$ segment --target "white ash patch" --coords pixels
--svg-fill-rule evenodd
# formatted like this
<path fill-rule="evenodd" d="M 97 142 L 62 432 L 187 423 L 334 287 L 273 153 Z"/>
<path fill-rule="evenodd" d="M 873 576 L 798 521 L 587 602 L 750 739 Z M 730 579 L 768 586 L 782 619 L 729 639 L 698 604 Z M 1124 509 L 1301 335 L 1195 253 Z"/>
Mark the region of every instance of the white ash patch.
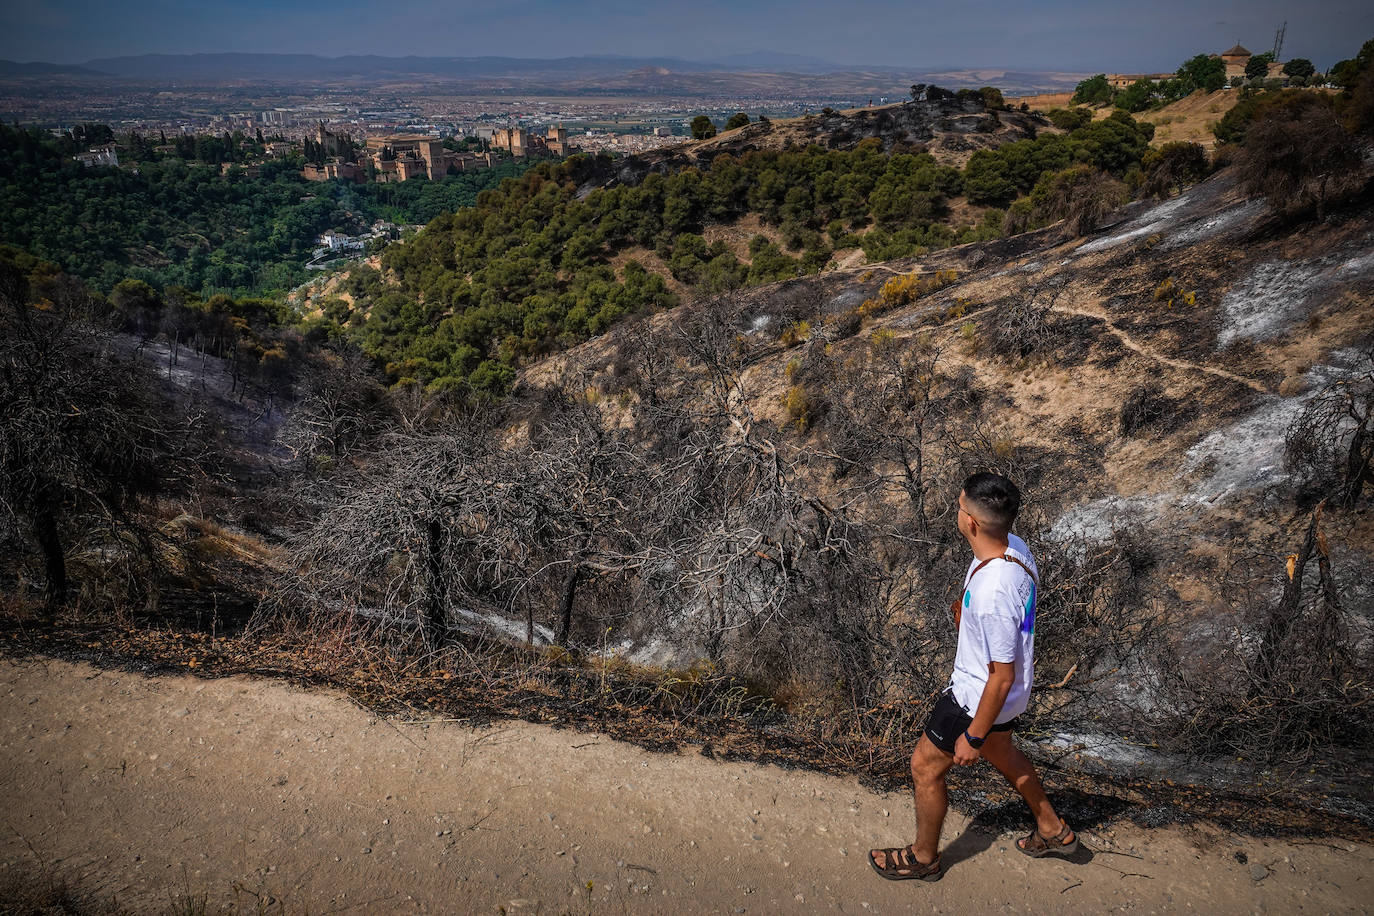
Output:
<path fill-rule="evenodd" d="M 1016 268 L 1018 272 L 1028 273 L 1038 271 L 1044 268 L 1044 262 L 1039 260 L 1033 260 Z"/>
<path fill-rule="evenodd" d="M 464 632 L 481 634 L 488 633 L 511 643 L 524 643 L 527 633 L 526 623 L 492 614 L 485 614 L 461 608 L 452 610 L 452 615 L 457 618 L 454 622 L 454 628 Z M 554 634 L 551 629 L 536 623 L 534 627 L 534 645 L 551 645 L 554 640 Z"/>
<path fill-rule="evenodd" d="M 1081 543 L 1086 544 L 1099 544 L 1111 540 L 1117 531 L 1145 526 L 1157 520 L 1166 501 L 1164 497 L 1143 494 L 1127 497 L 1115 495 L 1103 497 L 1074 507 L 1065 512 L 1051 527 L 1047 536 L 1049 540 L 1061 544 Z"/>
<path fill-rule="evenodd" d="M 1080 255 L 1106 250 L 1138 238 L 1145 237 L 1163 230 L 1173 221 L 1173 214 L 1187 203 L 1187 195 L 1182 195 L 1152 208 L 1126 224 L 1127 228 L 1117 234 L 1085 243 L 1076 249 L 1075 254 Z"/>
<path fill-rule="evenodd" d="M 1304 374 L 1301 392 L 1291 397 L 1267 397 L 1252 413 L 1208 434 L 1184 452 L 1177 477 L 1191 477 L 1195 481 L 1184 490 L 1129 496 L 1110 495 L 1068 509 L 1051 526 L 1047 538 L 1058 543 L 1105 543 L 1121 528 L 1145 526 L 1163 520 L 1169 509 L 1216 505 L 1243 493 L 1278 488 L 1291 478 L 1284 465 L 1287 428 L 1322 388 L 1362 370 L 1364 356 L 1357 349 L 1347 348 L 1330 354 L 1325 363 L 1316 365 Z"/>
<path fill-rule="evenodd" d="M 1187 224 L 1169 236 L 1160 246 L 1163 250 L 1168 250 L 1194 244 L 1220 234 L 1226 233 L 1258 219 L 1269 209 L 1266 201 L 1255 199 L 1233 207 L 1213 216 Z"/>
<path fill-rule="evenodd" d="M 774 321 L 774 316 L 763 314 L 755 317 L 750 323 L 749 333 L 754 334 L 760 334 L 767 331 Z"/>
<path fill-rule="evenodd" d="M 1221 300 L 1222 329 L 1218 334 L 1218 347 L 1242 338 L 1263 339 L 1278 335 L 1310 312 L 1310 304 L 1336 286 L 1374 277 L 1374 252 L 1366 252 L 1353 257 L 1334 255 L 1303 261 L 1270 261 L 1257 265 L 1249 276 L 1235 284 Z"/>
<path fill-rule="evenodd" d="M 1337 277 L 1342 280 L 1355 280 L 1374 274 L 1374 250 L 1350 259 L 1341 264 L 1335 272 Z"/>
<path fill-rule="evenodd" d="M 830 313 L 844 311 L 861 305 L 866 297 L 863 288 L 853 288 L 841 292 L 829 300 L 824 309 L 825 313 Z"/>
<path fill-rule="evenodd" d="M 944 299 L 932 304 L 915 310 L 907 314 L 899 316 L 891 321 L 892 326 L 898 328 L 905 328 L 918 327 L 925 323 L 931 314 L 950 307 L 956 303 L 951 299 Z"/>
<path fill-rule="evenodd" d="M 1148 766 L 1152 769 L 1164 769 L 1167 764 L 1175 764 L 1177 759 L 1146 747 L 1132 743 L 1122 738 L 1102 733 L 1084 732 L 1057 732 L 1050 739 L 1039 742 L 1042 747 L 1086 756 L 1119 768 L 1131 768 Z"/>
<path fill-rule="evenodd" d="M 705 654 L 695 647 L 686 651 L 671 644 L 663 638 L 654 637 L 638 645 L 630 640 L 625 640 L 610 653 L 621 657 L 636 665 L 672 668 L 690 664 L 694 660 Z"/>
<path fill-rule="evenodd" d="M 1283 464 L 1284 439 L 1287 428 L 1304 406 L 1301 398 L 1270 400 L 1252 414 L 1226 427 L 1213 431 L 1185 452 L 1181 470 L 1188 474 L 1201 474 L 1203 478 L 1179 499 L 1186 504 L 1210 504 L 1221 501 L 1238 492 L 1276 486 L 1288 479 Z"/>
<path fill-rule="evenodd" d="M 1280 486 L 1290 478 L 1283 465 L 1286 436 L 1289 426 L 1322 388 L 1355 372 L 1361 356 L 1357 350 L 1349 348 L 1331 353 L 1326 363 L 1314 366 L 1304 374 L 1302 390 L 1294 396 L 1269 398 L 1251 414 L 1223 428 L 1214 430 L 1185 452 L 1180 471 L 1186 474 L 1202 473 L 1202 480 L 1180 497 L 1180 504 L 1213 504 L 1240 492 Z"/>

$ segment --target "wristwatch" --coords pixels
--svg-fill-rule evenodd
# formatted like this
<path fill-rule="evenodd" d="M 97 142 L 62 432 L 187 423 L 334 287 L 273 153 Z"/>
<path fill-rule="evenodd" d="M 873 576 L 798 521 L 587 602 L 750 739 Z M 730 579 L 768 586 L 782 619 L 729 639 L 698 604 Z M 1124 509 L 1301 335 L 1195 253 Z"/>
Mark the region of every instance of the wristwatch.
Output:
<path fill-rule="evenodd" d="M 974 737 L 966 730 L 964 733 L 964 737 L 968 744 L 975 749 L 981 749 L 985 741 L 985 737 Z"/>

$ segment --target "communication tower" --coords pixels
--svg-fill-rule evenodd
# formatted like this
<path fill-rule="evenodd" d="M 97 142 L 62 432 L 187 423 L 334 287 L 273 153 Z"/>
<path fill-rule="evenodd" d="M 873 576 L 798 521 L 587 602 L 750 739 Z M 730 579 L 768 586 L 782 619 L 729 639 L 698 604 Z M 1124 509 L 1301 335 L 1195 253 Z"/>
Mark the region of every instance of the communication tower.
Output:
<path fill-rule="evenodd" d="M 1281 52 L 1284 39 L 1286 32 L 1286 20 L 1276 32 L 1274 44 L 1272 52 L 1274 61 L 1281 61 Z"/>

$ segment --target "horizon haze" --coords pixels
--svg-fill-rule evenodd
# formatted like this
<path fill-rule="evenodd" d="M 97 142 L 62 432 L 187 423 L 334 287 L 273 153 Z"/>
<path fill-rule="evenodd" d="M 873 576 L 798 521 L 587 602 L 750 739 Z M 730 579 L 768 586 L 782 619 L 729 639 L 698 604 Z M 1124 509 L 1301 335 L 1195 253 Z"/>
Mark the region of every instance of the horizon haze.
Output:
<path fill-rule="evenodd" d="M 8 27 L 0 38 L 0 59 L 78 65 L 97 59 L 155 54 L 244 53 L 389 56 L 555 58 L 615 55 L 637 58 L 664 57 L 729 66 L 776 66 L 793 61 L 809 70 L 829 62 L 840 68 L 887 67 L 1140 72 L 1169 68 L 1202 50 L 1219 51 L 1238 42 L 1257 52 L 1271 48 L 1276 28 L 1287 22 L 1283 57 L 1306 57 L 1323 69 L 1354 53 L 1348 35 L 1374 33 L 1374 7 L 1338 1 L 1295 5 L 1269 0 L 1230 0 L 1205 7 L 1174 0 L 1132 8 L 1056 0 L 1030 6 L 1010 0 L 994 0 L 973 14 L 951 16 L 947 7 L 933 3 L 855 0 L 838 15 L 833 4 L 806 0 L 790 3 L 764 0 L 727 4 L 713 0 L 692 4 L 527 0 L 513 3 L 477 0 L 454 4 L 423 0 L 408 5 L 405 17 L 378 18 L 372 5 L 344 0 L 322 18 L 315 3 L 252 1 L 200 6 L 141 1 L 114 6 L 81 0 L 48 0 L 7 10 Z"/>

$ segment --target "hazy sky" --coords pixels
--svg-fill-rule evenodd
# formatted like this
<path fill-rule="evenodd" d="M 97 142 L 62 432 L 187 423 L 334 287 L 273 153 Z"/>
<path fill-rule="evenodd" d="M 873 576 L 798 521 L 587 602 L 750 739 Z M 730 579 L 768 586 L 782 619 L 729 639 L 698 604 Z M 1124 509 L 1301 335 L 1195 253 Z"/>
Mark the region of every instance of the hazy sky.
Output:
<path fill-rule="evenodd" d="M 979 2 L 908 0 L 633 0 L 400 0 L 394 4 L 379 0 L 215 0 L 7 0 L 0 19 L 0 58 L 75 63 L 106 56 L 229 51 L 282 53 L 548 57 L 608 54 L 705 59 L 762 50 L 802 54 L 851 65 L 870 64 L 928 69 L 959 67 L 1126 71 L 1172 69 L 1194 52 L 1224 50 L 1239 41 L 1255 52 L 1270 48 L 1276 27 L 1289 20 L 1283 57 L 1309 57 L 1321 68 L 1354 54 L 1363 40 L 1374 36 L 1374 3 L 1339 0 L 1148 0 L 1131 3 L 1078 0 L 986 0 Z"/>

